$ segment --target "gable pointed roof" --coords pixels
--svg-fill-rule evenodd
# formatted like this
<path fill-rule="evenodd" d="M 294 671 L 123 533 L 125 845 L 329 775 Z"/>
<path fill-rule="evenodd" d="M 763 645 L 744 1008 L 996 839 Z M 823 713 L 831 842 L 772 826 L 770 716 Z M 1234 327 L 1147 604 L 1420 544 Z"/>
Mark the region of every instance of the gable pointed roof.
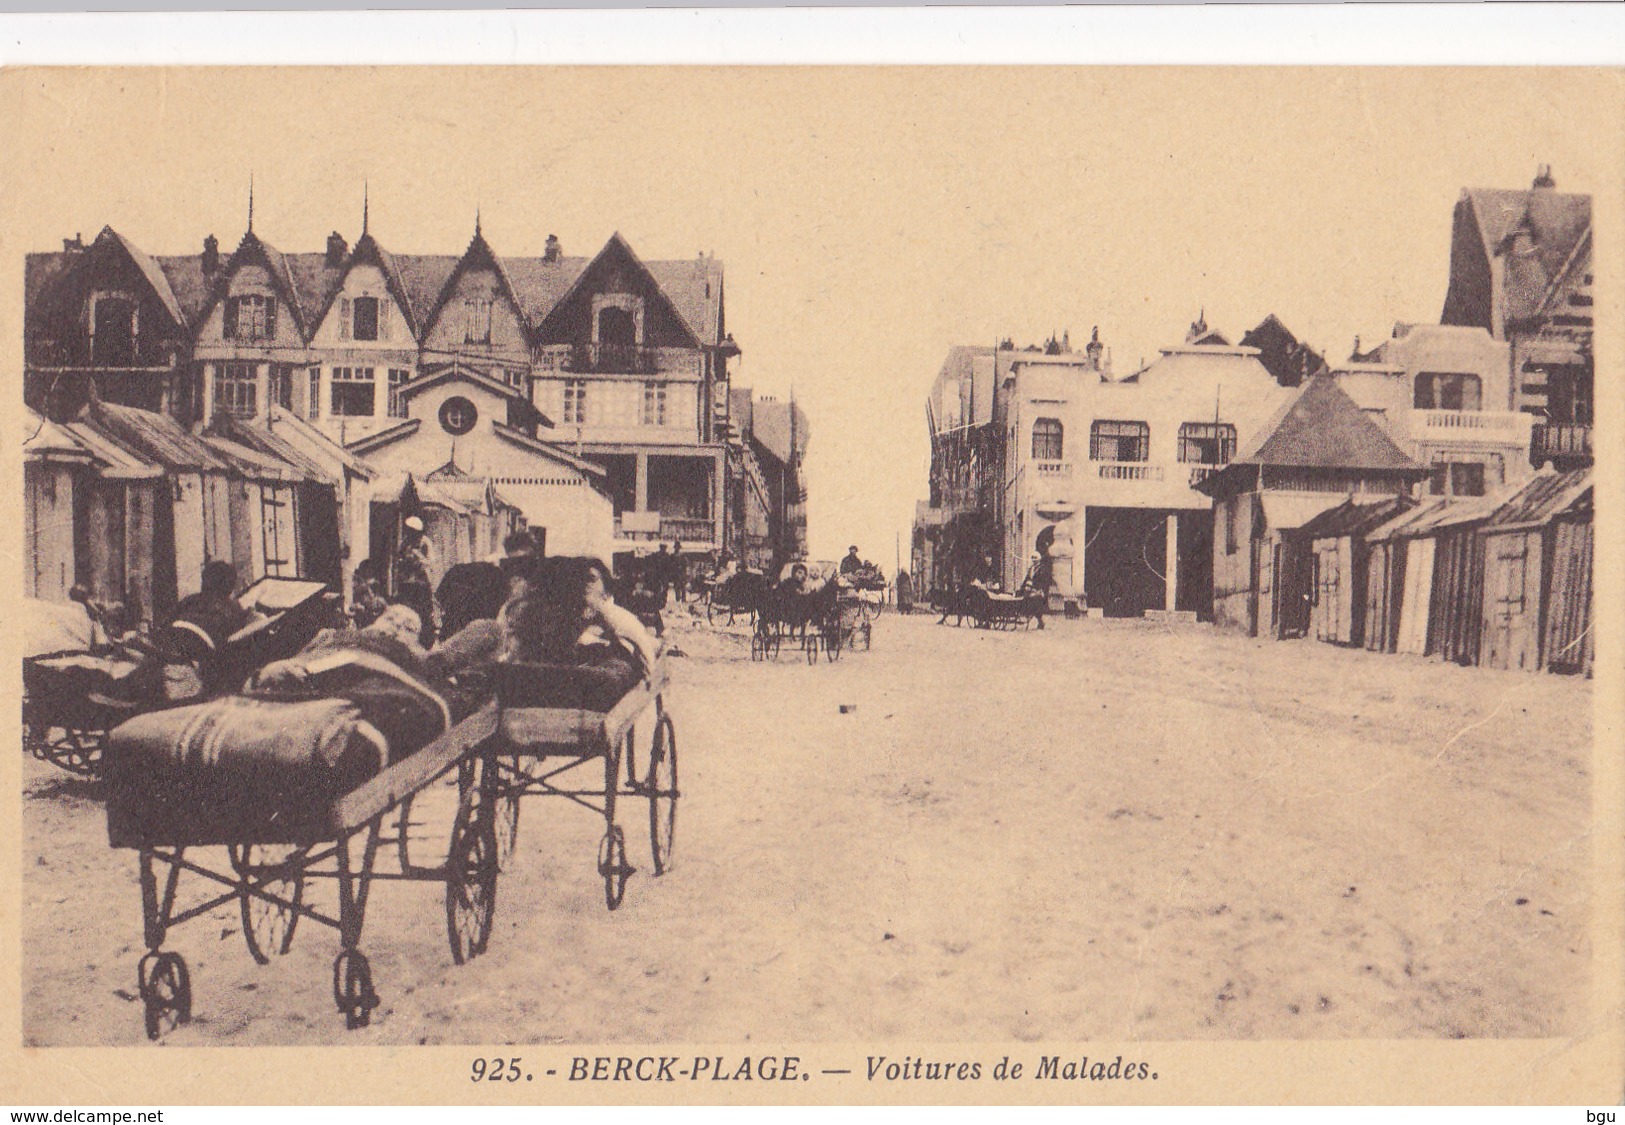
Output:
<path fill-rule="evenodd" d="M 456 281 L 468 270 L 482 266 L 490 269 L 496 274 L 500 287 L 517 312 L 522 323 L 526 322 L 526 314 L 506 267 L 485 238 L 477 222 L 476 228 L 468 246 L 441 283 L 432 306 L 422 321 L 425 330 L 436 322 L 451 296 Z"/>
<path fill-rule="evenodd" d="M 664 302 L 676 322 L 680 324 L 690 336 L 692 347 L 704 347 L 705 337 L 677 306 L 659 279 L 642 261 L 621 234 L 617 230 L 599 252 L 587 265 L 535 326 L 537 333 L 544 332 L 548 321 L 557 310 L 565 305 L 580 291 L 599 263 L 609 260 L 614 255 L 624 255 L 630 265 L 646 279 L 660 300 Z M 681 263 L 662 263 L 666 266 Z"/>
<path fill-rule="evenodd" d="M 321 283 L 325 289 L 318 301 L 313 301 L 310 306 L 315 311 L 310 320 L 310 328 L 313 333 L 325 320 L 343 288 L 343 282 L 356 265 L 369 264 L 379 269 L 385 280 L 385 287 L 405 317 L 408 331 L 414 340 L 422 339 L 420 328 L 427 322 L 420 318 L 394 256 L 384 249 L 369 232 L 363 232 L 341 266 L 336 268 L 326 266 L 326 255 L 300 255 L 305 259 L 318 259 L 322 264 Z M 311 263 L 302 263 L 302 268 L 309 270 Z"/>
<path fill-rule="evenodd" d="M 1589 252 L 1592 212 L 1590 195 L 1558 192 L 1546 185 L 1519 190 L 1465 188 L 1457 205 L 1457 227 L 1453 237 L 1452 262 L 1457 258 L 1462 237 L 1474 242 L 1498 282 L 1500 309 L 1484 310 L 1476 290 L 1453 272 L 1444 312 L 1445 323 L 1481 323 L 1488 317 L 1487 327 L 1538 317 L 1550 300 L 1552 291 Z"/>
<path fill-rule="evenodd" d="M 96 243 L 110 243 L 119 247 L 137 267 L 178 327 L 184 327 L 188 323 L 167 277 L 154 260 L 127 238 L 108 225 L 97 236 Z"/>
<path fill-rule="evenodd" d="M 308 342 L 310 331 L 306 308 L 302 307 L 293 275 L 286 256 L 261 239 L 251 229 L 246 231 L 236 250 L 218 272 L 212 285 L 208 298 L 200 310 L 197 319 L 198 325 L 211 314 L 213 309 L 226 295 L 230 280 L 244 264 L 257 263 L 265 267 L 277 294 L 288 307 L 301 338 Z"/>

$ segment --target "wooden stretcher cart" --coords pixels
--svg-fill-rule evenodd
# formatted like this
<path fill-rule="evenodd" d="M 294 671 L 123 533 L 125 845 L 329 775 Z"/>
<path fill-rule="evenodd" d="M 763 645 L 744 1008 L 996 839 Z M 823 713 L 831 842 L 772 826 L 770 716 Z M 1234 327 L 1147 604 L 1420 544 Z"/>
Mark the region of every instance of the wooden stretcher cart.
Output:
<path fill-rule="evenodd" d="M 333 998 L 349 1029 L 366 1026 L 378 1001 L 368 960 L 359 948 L 369 895 L 375 880 L 444 882 L 448 931 L 454 959 L 459 963 L 485 949 L 493 920 L 497 874 L 495 828 L 489 806 L 474 799 L 482 790 L 481 750 L 499 729 L 498 705 L 489 700 L 419 751 L 379 771 L 363 783 L 315 809 L 304 820 L 233 830 L 216 822 L 189 827 L 173 817 L 142 819 L 112 793 L 108 805 L 111 846 L 138 850 L 146 953 L 138 966 L 138 983 L 149 1039 L 191 1019 L 191 990 L 187 966 L 180 954 L 162 949 L 168 930 L 235 900 L 240 904 L 245 942 L 257 963 L 288 951 L 301 918 L 338 930 L 341 948 L 333 964 Z M 393 870 L 379 868 L 388 823 L 422 790 L 455 769 L 465 798 L 459 805 L 444 862 L 433 866 L 408 865 L 404 843 L 398 849 L 402 862 Z M 336 919 L 304 901 L 305 883 L 314 879 L 335 879 L 339 891 Z M 205 900 L 182 908 L 177 901 L 182 871 L 224 888 Z M 226 862 L 212 865 L 195 857 L 199 848 L 223 848 Z"/>
<path fill-rule="evenodd" d="M 494 837 L 504 860 L 517 832 L 521 797 L 562 797 L 602 817 L 605 826 L 598 850 L 597 871 L 604 884 L 606 904 L 611 911 L 620 907 L 628 878 L 637 871 L 628 861 L 625 834 L 617 819 L 619 800 L 625 798 L 647 801 L 652 871 L 657 877 L 670 869 L 675 838 L 676 808 L 680 795 L 675 725 L 663 698 L 669 683 L 669 666 L 662 656 L 647 679 L 627 692 L 607 712 L 581 706 L 514 706 L 530 679 L 543 674 L 521 665 L 506 665 L 495 687 L 502 706 L 495 736 L 483 747 L 478 775 L 468 776 L 462 802 L 499 825 Z M 588 772 L 601 768 L 602 785 L 587 780 Z M 638 747 L 648 747 L 640 770 Z"/>

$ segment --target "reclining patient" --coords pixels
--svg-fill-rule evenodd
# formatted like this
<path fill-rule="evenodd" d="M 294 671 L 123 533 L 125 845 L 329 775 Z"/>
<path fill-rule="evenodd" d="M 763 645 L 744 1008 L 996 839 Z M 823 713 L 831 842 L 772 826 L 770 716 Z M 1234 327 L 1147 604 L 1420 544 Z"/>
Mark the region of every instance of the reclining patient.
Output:
<path fill-rule="evenodd" d="M 452 713 L 441 693 L 428 682 L 424 651 L 416 644 L 422 622 L 415 610 L 403 605 L 392 605 L 367 627 L 323 630 L 296 656 L 267 665 L 255 676 L 248 693 L 256 697 L 312 698 L 319 697 L 345 699 L 356 706 L 366 724 L 382 737 L 388 760 L 399 760 L 428 744 L 451 726 Z"/>

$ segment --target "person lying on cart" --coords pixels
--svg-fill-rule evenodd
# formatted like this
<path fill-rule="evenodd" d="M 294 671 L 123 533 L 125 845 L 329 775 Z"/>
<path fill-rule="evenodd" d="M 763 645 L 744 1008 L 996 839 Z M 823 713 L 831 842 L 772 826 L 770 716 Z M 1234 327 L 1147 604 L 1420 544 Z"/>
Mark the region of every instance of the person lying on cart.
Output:
<path fill-rule="evenodd" d="M 389 606 L 375 621 L 363 628 L 338 628 L 323 630 L 296 656 L 268 664 L 256 675 L 250 689 L 251 695 L 344 698 L 355 704 L 367 721 L 385 737 L 390 760 L 399 760 L 428 744 L 451 726 L 453 715 L 444 694 L 431 683 L 423 651 L 417 644 L 422 622 L 414 608 L 398 604 Z"/>

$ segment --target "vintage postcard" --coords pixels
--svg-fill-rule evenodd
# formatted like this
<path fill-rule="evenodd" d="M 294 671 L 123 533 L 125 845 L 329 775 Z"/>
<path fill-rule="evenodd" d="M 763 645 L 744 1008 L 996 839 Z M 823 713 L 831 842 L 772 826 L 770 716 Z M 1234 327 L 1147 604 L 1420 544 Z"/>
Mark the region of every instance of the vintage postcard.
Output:
<path fill-rule="evenodd" d="M 17 67 L 0 73 L 6 151 L 0 249 L 13 609 L 6 617 L 21 708 L 4 851 L 3 1098 L 10 1102 L 1536 1102 L 1616 1104 L 1621 1093 L 1620 396 L 1621 72 L 1596 68 L 712 67 Z"/>

